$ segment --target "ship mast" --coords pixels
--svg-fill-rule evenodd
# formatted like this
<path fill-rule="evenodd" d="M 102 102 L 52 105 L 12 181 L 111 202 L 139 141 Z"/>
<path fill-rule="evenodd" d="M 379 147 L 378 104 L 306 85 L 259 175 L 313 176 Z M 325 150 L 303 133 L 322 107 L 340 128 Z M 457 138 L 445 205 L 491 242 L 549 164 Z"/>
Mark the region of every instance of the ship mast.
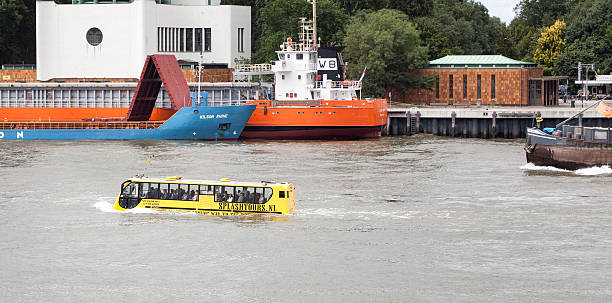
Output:
<path fill-rule="evenodd" d="M 317 51 L 318 47 L 317 32 L 317 17 L 316 4 L 316 0 L 311 0 L 313 8 L 313 47 L 314 51 Z"/>

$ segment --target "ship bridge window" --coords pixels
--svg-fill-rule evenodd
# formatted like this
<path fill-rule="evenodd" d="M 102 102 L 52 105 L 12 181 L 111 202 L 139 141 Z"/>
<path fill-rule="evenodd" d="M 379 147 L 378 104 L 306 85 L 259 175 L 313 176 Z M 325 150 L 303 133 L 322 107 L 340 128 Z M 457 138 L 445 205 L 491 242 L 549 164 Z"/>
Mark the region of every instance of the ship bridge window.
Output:
<path fill-rule="evenodd" d="M 303 60 L 303 54 L 299 53 L 301 54 L 296 54 L 296 59 L 299 60 Z"/>
<path fill-rule="evenodd" d="M 291 54 L 287 54 L 287 59 L 291 59 Z"/>
<path fill-rule="evenodd" d="M 285 58 L 285 54 L 281 54 L 283 53 L 279 54 L 279 58 L 280 60 L 284 60 Z"/>
<path fill-rule="evenodd" d="M 298 75 L 297 79 L 298 77 L 298 80 L 301 80 L 301 75 Z"/>

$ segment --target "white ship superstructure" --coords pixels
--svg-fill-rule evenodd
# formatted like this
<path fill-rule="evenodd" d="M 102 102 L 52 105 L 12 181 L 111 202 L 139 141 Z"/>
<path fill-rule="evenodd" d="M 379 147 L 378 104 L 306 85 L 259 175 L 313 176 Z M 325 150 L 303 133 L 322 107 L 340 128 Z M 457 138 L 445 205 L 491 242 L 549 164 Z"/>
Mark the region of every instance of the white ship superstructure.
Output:
<path fill-rule="evenodd" d="M 275 100 L 285 101 L 294 100 L 353 100 L 359 97 L 357 92 L 361 90 L 361 81 L 344 80 L 343 73 L 344 62 L 339 51 L 334 48 L 322 48 L 314 42 L 316 40 L 313 22 L 301 19 L 301 31 L 299 35 L 299 42 L 294 42 L 290 37 L 280 46 L 280 50 L 276 52 L 278 60 L 269 65 L 263 64 L 237 66 L 236 78 L 261 74 L 274 74 L 274 82 Z"/>

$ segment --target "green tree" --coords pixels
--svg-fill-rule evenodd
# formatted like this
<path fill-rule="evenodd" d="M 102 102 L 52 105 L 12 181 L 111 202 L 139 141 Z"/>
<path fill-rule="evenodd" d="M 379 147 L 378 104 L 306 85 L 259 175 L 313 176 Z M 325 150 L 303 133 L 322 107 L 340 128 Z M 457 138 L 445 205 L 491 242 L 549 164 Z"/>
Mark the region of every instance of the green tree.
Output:
<path fill-rule="evenodd" d="M 0 64 L 15 63 L 35 63 L 35 0 L 2 0 L 0 3 Z"/>
<path fill-rule="evenodd" d="M 401 10 L 410 17 L 425 16 L 430 14 L 433 7 L 434 0 L 336 0 L 336 2 L 342 6 L 350 15 L 355 15 L 358 11 L 363 10 L 376 11 L 384 8 Z"/>
<path fill-rule="evenodd" d="M 252 56 L 254 62 L 267 62 L 276 58 L 275 51 L 278 50 L 279 46 L 287 37 L 291 37 L 297 41 L 299 30 L 300 18 L 312 19 L 312 7 L 306 0 L 271 0 L 258 10 L 258 19 L 260 31 L 254 43 L 255 49 Z M 319 37 L 322 45 L 336 44 L 342 41 L 344 36 L 344 26 L 348 21 L 349 17 L 339 5 L 331 0 L 319 0 L 317 5 L 318 25 L 317 25 Z"/>
<path fill-rule="evenodd" d="M 353 79 L 359 78 L 364 67 L 367 67 L 367 72 L 364 82 L 363 90 L 365 95 L 380 97 L 384 95 L 386 88 L 391 87 L 404 90 L 408 88 L 415 87 L 416 77 L 410 74 L 412 70 L 423 67 L 427 64 L 426 49 L 421 44 L 419 33 L 404 13 L 396 10 L 383 9 L 375 12 L 362 12 L 353 17 L 347 28 L 344 42 L 345 48 L 343 54 L 344 58 L 349 63 L 348 76 Z"/>
<path fill-rule="evenodd" d="M 596 71 L 600 74 L 608 74 L 612 73 L 612 19 L 609 14 L 612 9 L 612 1 L 608 0 L 586 0 L 575 5 L 565 17 L 567 23 L 566 38 L 566 51 L 559 55 L 555 61 L 554 68 L 555 74 L 562 75 L 568 75 L 573 80 L 577 79 L 577 64 L 578 62 L 595 64 Z M 570 85 L 572 92 L 576 91 L 575 85 L 570 80 Z"/>
<path fill-rule="evenodd" d="M 429 58 L 433 59 L 449 55 L 472 54 L 496 54 L 504 26 L 498 18 L 489 16 L 488 11 L 481 3 L 472 1 L 435 0 L 431 15 L 419 17 L 413 19 L 421 33 L 421 38 L 429 50 Z"/>
<path fill-rule="evenodd" d="M 544 74 L 551 75 L 554 63 L 557 57 L 563 53 L 566 44 L 564 40 L 565 38 L 566 25 L 564 21 L 557 20 L 554 24 L 547 28 L 541 33 L 541 37 L 537 41 L 537 46 L 533 56 L 534 62 L 539 64 L 544 70 Z"/>

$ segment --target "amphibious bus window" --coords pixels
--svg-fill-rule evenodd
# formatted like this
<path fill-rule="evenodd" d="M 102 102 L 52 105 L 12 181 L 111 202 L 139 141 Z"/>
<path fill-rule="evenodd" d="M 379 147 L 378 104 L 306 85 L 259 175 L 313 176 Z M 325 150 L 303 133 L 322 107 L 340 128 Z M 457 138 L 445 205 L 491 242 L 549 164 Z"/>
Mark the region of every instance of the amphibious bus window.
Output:
<path fill-rule="evenodd" d="M 177 196 L 177 200 L 189 201 L 188 189 L 188 185 L 183 184 L 179 184 L 178 186 Z"/>
<path fill-rule="evenodd" d="M 233 201 L 233 187 L 225 186 L 215 186 L 215 202 L 228 202 Z"/>
<path fill-rule="evenodd" d="M 265 200 L 264 198 L 264 203 L 268 201 L 269 201 L 273 194 L 273 189 L 271 188 L 265 188 L 264 190 L 264 194 Z"/>
<path fill-rule="evenodd" d="M 154 199 L 159 199 L 159 184 L 157 183 L 150 183 L 149 185 L 148 194 L 147 198 Z"/>
<path fill-rule="evenodd" d="M 161 183 L 159 187 L 160 189 L 160 195 L 159 199 L 167 200 L 170 196 L 169 188 L 169 184 L 165 183 Z"/>
<path fill-rule="evenodd" d="M 236 193 L 236 201 L 234 202 L 243 203 L 257 203 L 256 193 L 255 192 L 255 188 L 253 187 L 238 187 Z"/>
<path fill-rule="evenodd" d="M 279 198 L 285 198 L 285 191 L 279 191 Z"/>
<path fill-rule="evenodd" d="M 199 194 L 200 190 L 199 189 L 199 185 L 194 185 L 192 184 L 188 186 L 189 194 L 189 198 L 187 198 L 191 201 L 198 201 L 199 199 Z"/>
<path fill-rule="evenodd" d="M 137 188 L 137 183 L 131 183 L 123 189 L 122 196 L 128 198 L 137 198 L 138 193 Z"/>
<path fill-rule="evenodd" d="M 260 187 L 256 187 L 255 190 L 255 198 L 253 203 L 257 203 L 261 204 L 265 200 L 264 193 L 264 188 Z"/>
<path fill-rule="evenodd" d="M 200 188 L 200 195 L 213 195 L 213 186 L 211 185 L 202 185 Z"/>
<path fill-rule="evenodd" d="M 139 197 L 142 198 L 148 198 L 149 184 L 147 183 L 140 183 L 140 191 Z"/>
<path fill-rule="evenodd" d="M 168 200 L 178 200 L 180 199 L 178 195 L 178 184 L 169 184 L 169 196 Z"/>

